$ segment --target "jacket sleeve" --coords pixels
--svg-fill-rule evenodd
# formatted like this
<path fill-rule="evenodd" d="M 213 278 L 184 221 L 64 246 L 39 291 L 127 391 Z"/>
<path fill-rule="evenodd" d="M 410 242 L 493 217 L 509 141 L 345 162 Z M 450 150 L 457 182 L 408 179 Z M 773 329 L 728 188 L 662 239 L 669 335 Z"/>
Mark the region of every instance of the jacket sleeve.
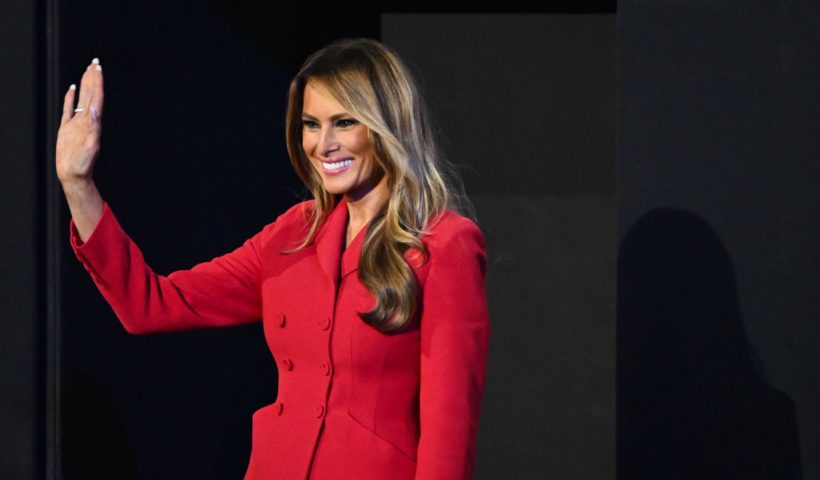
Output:
<path fill-rule="evenodd" d="M 266 227 L 232 252 L 198 264 L 188 270 L 179 270 L 165 276 L 157 274 L 146 264 L 139 248 L 122 229 L 108 204 L 104 202 L 103 216 L 87 240 L 83 244 L 72 218 L 69 225 L 71 246 L 76 256 L 86 270 L 127 331 L 134 334 L 175 331 L 211 327 L 235 325 L 257 321 L 261 318 L 261 295 L 259 282 L 263 236 L 273 223 Z"/>
<path fill-rule="evenodd" d="M 454 225 L 435 235 L 436 239 L 428 243 L 430 265 L 423 291 L 420 331 L 421 341 L 420 378 L 420 435 L 417 456 L 416 480 L 447 479 L 471 479 L 474 464 L 479 415 L 484 386 L 489 334 L 489 316 L 485 289 L 486 255 L 483 236 L 475 224 L 463 217 L 455 217 Z"/>

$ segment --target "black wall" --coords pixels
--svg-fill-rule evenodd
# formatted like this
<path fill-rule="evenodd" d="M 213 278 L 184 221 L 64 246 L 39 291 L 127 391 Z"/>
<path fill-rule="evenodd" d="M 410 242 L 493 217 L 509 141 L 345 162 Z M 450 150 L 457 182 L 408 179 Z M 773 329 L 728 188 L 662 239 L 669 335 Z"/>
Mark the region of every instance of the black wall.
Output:
<path fill-rule="evenodd" d="M 0 457 L 0 476 L 7 478 L 32 478 L 41 471 L 43 437 L 39 437 L 45 422 L 43 399 L 46 380 L 41 374 L 44 370 L 42 347 L 43 330 L 38 322 L 42 317 L 42 303 L 45 299 L 42 254 L 45 235 L 41 230 L 40 216 L 36 214 L 44 208 L 44 190 L 38 182 L 45 168 L 42 144 L 44 140 L 41 121 L 44 107 L 39 53 L 43 46 L 36 5 L 22 0 L 0 1 L 0 26 L 4 39 L 0 47 L 0 83 L 0 163 L 0 258 L 0 271 L 4 272 L 0 296 Z"/>

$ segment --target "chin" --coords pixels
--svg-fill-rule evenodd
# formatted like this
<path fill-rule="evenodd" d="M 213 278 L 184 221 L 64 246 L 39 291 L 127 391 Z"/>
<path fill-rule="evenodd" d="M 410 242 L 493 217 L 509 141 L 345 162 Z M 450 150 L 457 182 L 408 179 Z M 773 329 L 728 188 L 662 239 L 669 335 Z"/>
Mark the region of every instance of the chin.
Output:
<path fill-rule="evenodd" d="M 333 182 L 327 183 L 329 182 L 324 182 L 323 185 L 324 190 L 330 194 L 336 195 L 345 194 L 349 191 L 349 187 L 346 185 L 340 185 Z"/>

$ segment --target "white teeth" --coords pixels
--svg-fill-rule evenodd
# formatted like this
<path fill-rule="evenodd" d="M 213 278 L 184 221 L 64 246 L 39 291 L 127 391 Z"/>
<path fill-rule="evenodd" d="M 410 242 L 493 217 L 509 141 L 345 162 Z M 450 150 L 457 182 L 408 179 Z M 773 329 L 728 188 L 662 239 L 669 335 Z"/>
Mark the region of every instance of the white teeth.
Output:
<path fill-rule="evenodd" d="M 337 170 L 347 166 L 352 163 L 352 159 L 346 159 L 336 162 L 323 162 L 324 169 L 329 170 Z"/>

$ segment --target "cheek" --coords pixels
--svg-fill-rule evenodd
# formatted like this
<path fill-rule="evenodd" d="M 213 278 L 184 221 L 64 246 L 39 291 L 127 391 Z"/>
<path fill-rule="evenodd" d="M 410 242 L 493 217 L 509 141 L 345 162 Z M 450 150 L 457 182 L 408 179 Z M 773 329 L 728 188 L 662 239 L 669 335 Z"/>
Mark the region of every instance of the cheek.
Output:
<path fill-rule="evenodd" d="M 349 137 L 348 142 L 348 148 L 352 151 L 363 154 L 370 152 L 370 144 L 366 128 L 362 128 Z"/>
<path fill-rule="evenodd" d="M 366 154 L 369 150 L 369 145 L 366 139 L 363 141 L 357 138 L 356 141 L 350 143 L 349 149 L 354 152 L 361 154 Z"/>
<path fill-rule="evenodd" d="M 314 138 L 308 134 L 307 135 L 303 133 L 302 140 L 301 144 L 304 151 L 307 156 L 311 157 L 315 148 L 316 143 Z"/>

